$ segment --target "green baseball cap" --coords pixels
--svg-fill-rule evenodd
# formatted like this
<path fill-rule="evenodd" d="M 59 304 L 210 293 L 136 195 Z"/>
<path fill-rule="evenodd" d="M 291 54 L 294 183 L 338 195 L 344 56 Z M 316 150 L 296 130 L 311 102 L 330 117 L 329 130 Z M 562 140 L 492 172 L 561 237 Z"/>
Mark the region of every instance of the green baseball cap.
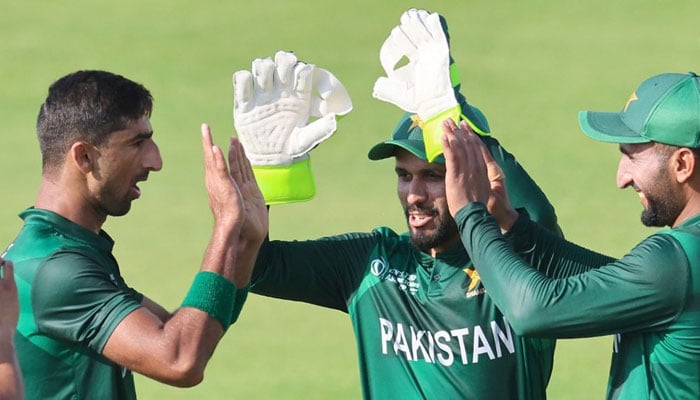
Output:
<path fill-rule="evenodd" d="M 369 150 L 368 157 L 372 160 L 380 160 L 394 156 L 397 147 L 404 149 L 416 156 L 422 159 L 427 160 L 423 138 L 423 131 L 419 124 L 420 122 L 416 114 L 409 113 L 405 113 L 400 119 L 393 132 L 391 140 L 384 141 L 375 145 Z M 462 101 L 461 106 L 462 113 L 461 118 L 468 120 L 473 129 L 479 133 L 485 135 L 491 132 L 486 118 L 482 112 L 476 107 Z M 444 158 L 441 154 L 432 162 L 444 163 Z"/>
<path fill-rule="evenodd" d="M 584 133 L 595 140 L 613 143 L 642 143 L 655 142 L 677 146 L 695 148 L 700 147 L 700 77 L 691 71 L 689 74 L 667 73 L 654 76 L 643 82 L 632 94 L 620 112 L 605 112 L 583 111 L 579 112 L 579 123 Z"/>

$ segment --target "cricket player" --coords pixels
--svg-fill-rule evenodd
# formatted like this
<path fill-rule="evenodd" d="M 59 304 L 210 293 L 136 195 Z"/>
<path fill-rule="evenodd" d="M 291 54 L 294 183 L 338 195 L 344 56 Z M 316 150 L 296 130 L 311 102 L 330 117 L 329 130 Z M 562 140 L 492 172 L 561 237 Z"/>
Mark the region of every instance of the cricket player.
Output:
<path fill-rule="evenodd" d="M 597 140 L 619 144 L 621 156 L 617 172 L 618 188 L 632 188 L 638 193 L 643 208 L 641 219 L 645 226 L 670 227 L 648 236 L 619 261 L 596 253 L 552 235 L 507 204 L 507 197 L 502 190 L 502 177 L 489 183 L 485 162 L 492 163 L 485 148 L 467 125 L 445 121 L 446 134 L 442 141 L 447 168 L 446 189 L 449 208 L 457 223 L 463 242 L 490 296 L 504 313 L 515 334 L 567 338 L 615 334 L 607 395 L 607 399 L 700 399 L 700 77 L 693 73 L 663 73 L 645 80 L 632 94 L 619 112 L 580 112 L 579 122 L 585 134 Z M 539 271 L 550 268 L 579 269 L 580 274 L 553 280 Z M 495 219 L 487 212 L 486 202 L 494 211 Z M 501 234 L 502 229 L 508 231 L 505 239 Z M 499 203 L 507 210 L 497 210 Z"/>
<path fill-rule="evenodd" d="M 559 234 L 555 213 L 544 194 L 510 153 L 489 135 L 489 126 L 483 114 L 465 101 L 451 80 L 449 49 L 438 14 L 430 14 L 422 10 L 410 10 L 402 16 L 402 23 L 383 46 L 388 60 L 402 52 L 412 55 L 408 69 L 396 72 L 387 60 L 388 76 L 375 85 L 375 97 L 392 102 L 401 98 L 400 108 L 409 111 L 400 118 L 391 138 L 369 149 L 370 160 L 394 158 L 398 199 L 407 219 L 408 231 L 400 234 L 384 226 L 367 233 L 348 233 L 311 240 L 288 241 L 266 240 L 261 247 L 251 281 L 251 292 L 336 309 L 349 315 L 356 338 L 363 397 L 367 399 L 544 399 L 551 372 L 555 340 L 518 336 L 484 288 L 470 256 L 461 244 L 457 226 L 449 213 L 445 191 L 445 164 L 441 154 L 433 154 L 435 141 L 426 140 L 426 129 L 433 129 L 444 114 L 467 121 L 482 133 L 481 139 L 508 179 L 506 189 L 513 203 L 525 209 L 555 234 Z M 309 199 L 309 191 L 297 196 L 294 189 L 313 185 L 285 183 L 284 174 L 299 179 L 311 179 L 309 151 L 335 130 L 335 120 L 306 122 L 320 110 L 333 108 L 335 115 L 345 115 L 351 108 L 337 80 L 316 72 L 318 67 L 298 61 L 293 53 L 278 52 L 274 59 L 255 59 L 250 70 L 234 73 L 234 124 L 262 188 L 268 205 Z M 401 33 L 413 37 L 427 33 L 423 42 L 400 37 Z M 319 90 L 311 91 L 309 82 L 322 82 Z M 322 93 L 320 98 L 309 100 L 310 92 Z M 415 49 L 400 48 L 410 43 L 418 45 Z"/>
<path fill-rule="evenodd" d="M 263 237 L 252 239 L 239 235 L 245 226 L 256 221 L 256 213 L 244 208 L 244 197 L 257 194 L 246 189 L 256 187 L 250 166 L 245 164 L 242 147 L 234 140 L 229 152 L 242 154 L 231 159 L 242 161 L 229 169 L 221 149 L 213 145 L 208 125 L 202 126 L 205 181 L 214 222 L 210 243 L 205 251 L 201 267 L 179 309 L 171 313 L 127 284 L 112 253 L 114 241 L 101 227 L 108 217 L 127 215 L 133 201 L 141 196 L 140 183 L 162 168 L 162 161 L 150 122 L 153 98 L 145 87 L 119 75 L 104 71 L 77 71 L 59 79 L 50 86 L 48 96 L 38 111 L 37 130 L 42 156 L 42 178 L 35 203 L 20 214 L 24 225 L 4 256 L 13 261 L 19 296 L 20 312 L 15 341 L 28 399 L 135 399 L 133 371 L 174 386 L 192 386 L 201 382 L 206 365 L 220 339 L 235 319 L 243 304 L 254 258 Z M 263 209 L 262 218 L 267 222 L 267 212 Z"/>

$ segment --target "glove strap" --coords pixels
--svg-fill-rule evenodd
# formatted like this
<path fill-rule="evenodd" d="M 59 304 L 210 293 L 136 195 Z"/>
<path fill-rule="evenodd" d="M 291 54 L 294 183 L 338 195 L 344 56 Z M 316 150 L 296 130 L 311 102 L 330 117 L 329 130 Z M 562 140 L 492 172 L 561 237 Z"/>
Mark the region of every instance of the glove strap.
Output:
<path fill-rule="evenodd" d="M 450 118 L 457 124 L 459 124 L 461 111 L 459 105 L 455 106 L 427 119 L 424 123 L 423 130 L 423 139 L 426 153 L 426 157 L 429 162 L 433 162 L 443 151 L 441 143 L 441 138 L 444 133 L 442 127 L 442 123 L 445 119 Z"/>
<path fill-rule="evenodd" d="M 312 172 L 311 171 L 310 158 L 308 157 L 294 162 L 290 165 L 286 166 L 253 166 L 253 171 L 267 205 L 281 204 L 305 201 L 310 200 L 315 194 L 315 185 Z"/>

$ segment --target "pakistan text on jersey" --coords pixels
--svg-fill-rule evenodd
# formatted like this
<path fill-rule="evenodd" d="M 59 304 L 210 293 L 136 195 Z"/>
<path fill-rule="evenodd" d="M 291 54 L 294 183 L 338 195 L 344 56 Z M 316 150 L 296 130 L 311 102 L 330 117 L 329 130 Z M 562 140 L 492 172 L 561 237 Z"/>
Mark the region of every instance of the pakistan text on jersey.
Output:
<path fill-rule="evenodd" d="M 501 358 L 505 351 L 509 354 L 515 354 L 515 349 L 512 331 L 510 326 L 504 317 L 500 325 L 496 320 L 490 322 L 485 330 L 481 325 L 448 330 L 440 330 L 433 332 L 419 329 L 399 323 L 395 323 L 387 319 L 379 318 L 380 337 L 382 354 L 403 357 L 410 361 L 422 361 L 430 363 L 437 362 L 445 366 L 450 366 L 456 362 L 464 364 L 477 363 L 485 359 L 492 360 Z"/>

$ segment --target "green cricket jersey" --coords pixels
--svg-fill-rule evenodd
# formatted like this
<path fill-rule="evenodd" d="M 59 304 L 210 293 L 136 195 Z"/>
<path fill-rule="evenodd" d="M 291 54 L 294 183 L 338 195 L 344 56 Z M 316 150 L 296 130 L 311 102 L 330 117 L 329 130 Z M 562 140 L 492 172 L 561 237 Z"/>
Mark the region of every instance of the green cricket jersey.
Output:
<path fill-rule="evenodd" d="M 356 338 L 363 397 L 369 399 L 543 399 L 552 368 L 555 341 L 548 339 L 525 338 L 514 333 L 508 322 L 485 291 L 466 251 L 460 244 L 434 258 L 416 249 L 407 234 L 399 235 L 387 228 L 379 228 L 369 233 L 353 233 L 305 241 L 266 241 L 261 248 L 252 280 L 251 292 L 274 297 L 305 302 L 346 312 L 350 316 Z M 515 203 L 537 214 L 538 219 L 558 231 L 553 209 L 541 191 L 515 160 L 492 139 L 487 137 L 486 142 L 507 176 L 508 192 Z"/>
<path fill-rule="evenodd" d="M 514 250 L 503 238 L 497 225 L 482 204 L 470 204 L 458 212 L 456 219 L 462 233 L 463 243 L 469 252 L 489 294 L 505 313 L 517 333 L 547 337 L 581 337 L 615 334 L 607 398 L 612 399 L 700 399 L 700 214 L 692 217 L 676 228 L 663 230 L 646 238 L 620 260 L 615 260 L 565 241 L 550 234 L 522 216 L 509 234 L 508 241 L 515 245 Z M 545 271 L 549 268 L 571 271 L 571 276 L 547 280 L 527 263 Z"/>
<path fill-rule="evenodd" d="M 96 234 L 50 211 L 30 208 L 20 214 L 25 224 L 18 236 L 8 249 L 5 256 L 14 262 L 20 305 L 20 311 L 15 344 L 25 384 L 27 399 L 136 399 L 132 372 L 112 362 L 100 354 L 116 326 L 130 313 L 139 307 L 143 296 L 127 286 L 121 276 L 118 265 L 112 254 L 113 240 L 104 232 Z"/>

